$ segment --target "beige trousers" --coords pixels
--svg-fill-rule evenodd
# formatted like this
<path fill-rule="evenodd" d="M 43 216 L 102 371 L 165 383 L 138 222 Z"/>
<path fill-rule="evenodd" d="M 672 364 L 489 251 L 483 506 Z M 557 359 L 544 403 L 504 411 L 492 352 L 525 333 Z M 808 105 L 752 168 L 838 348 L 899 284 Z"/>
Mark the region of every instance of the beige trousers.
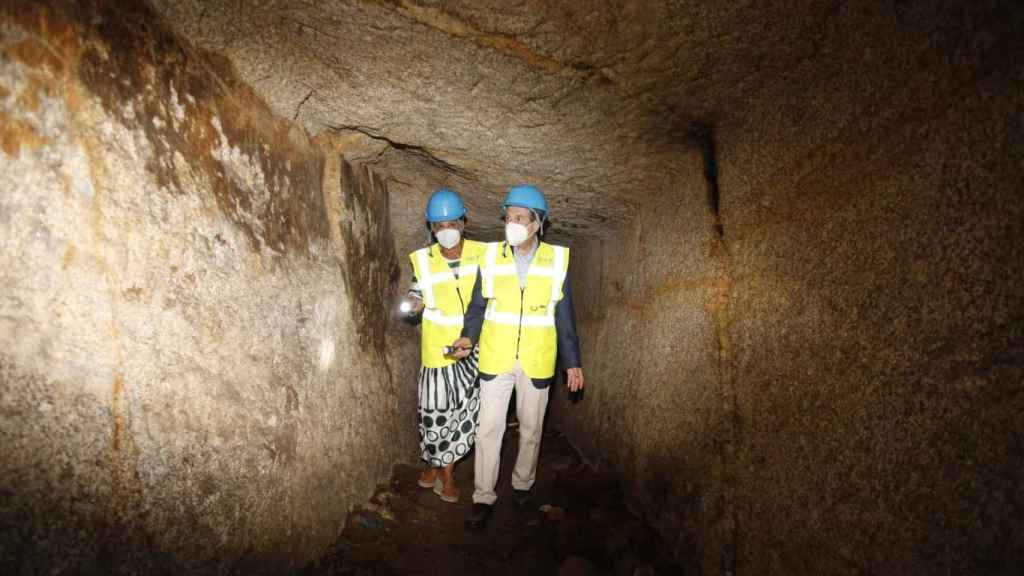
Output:
<path fill-rule="evenodd" d="M 542 432 L 542 428 L 550 389 L 540 390 L 534 387 L 530 378 L 525 374 L 518 360 L 513 369 L 488 381 L 480 380 L 480 406 L 475 448 L 474 480 L 475 488 L 472 499 L 474 503 L 493 504 L 497 498 L 495 488 L 499 475 L 501 447 L 506 425 L 506 416 L 512 389 L 516 391 L 516 409 L 519 426 L 519 441 L 518 454 L 511 480 L 512 487 L 518 490 L 528 490 L 534 485 Z"/>

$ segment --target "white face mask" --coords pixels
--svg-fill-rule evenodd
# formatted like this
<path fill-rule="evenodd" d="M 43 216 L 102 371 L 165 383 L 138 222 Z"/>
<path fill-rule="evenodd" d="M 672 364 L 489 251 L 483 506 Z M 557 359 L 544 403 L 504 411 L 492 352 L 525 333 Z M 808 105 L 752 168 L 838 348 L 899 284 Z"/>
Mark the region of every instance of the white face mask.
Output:
<path fill-rule="evenodd" d="M 514 247 L 518 246 L 530 238 L 531 233 L 528 227 L 518 223 L 510 222 L 506 226 L 505 233 L 508 244 Z"/>
<path fill-rule="evenodd" d="M 458 229 L 446 228 L 434 233 L 439 243 L 444 249 L 450 249 L 458 245 L 461 238 L 461 233 Z"/>

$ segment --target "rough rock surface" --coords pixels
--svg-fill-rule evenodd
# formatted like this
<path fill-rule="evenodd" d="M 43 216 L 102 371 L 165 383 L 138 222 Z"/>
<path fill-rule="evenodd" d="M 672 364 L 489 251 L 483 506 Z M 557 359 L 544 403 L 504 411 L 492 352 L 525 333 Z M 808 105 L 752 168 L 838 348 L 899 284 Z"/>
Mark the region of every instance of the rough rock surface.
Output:
<path fill-rule="evenodd" d="M 320 554 L 335 538 L 351 506 L 363 500 L 413 446 L 414 433 L 399 424 L 400 401 L 384 355 L 386 304 L 398 272 L 388 229 L 387 190 L 379 176 L 345 162 L 338 150 L 313 145 L 302 128 L 275 117 L 223 60 L 188 48 L 161 26 L 159 17 L 136 4 L 15 2 L 0 9 L 0 438 L 0 570 L 5 574 L 78 573 L 204 573 L 284 571 Z"/>
<path fill-rule="evenodd" d="M 719 177 L 728 301 L 722 313 L 730 331 L 724 364 L 735 396 L 734 427 L 737 439 L 730 486 L 736 512 L 738 563 L 785 573 L 916 573 L 1006 574 L 1024 571 L 1024 467 L 1019 466 L 1024 404 L 1024 223 L 1024 126 L 1023 11 L 1007 2 L 912 7 L 887 19 L 849 6 L 836 13 L 835 28 L 864 31 L 855 38 L 838 34 L 820 47 L 828 57 L 755 106 L 747 126 L 720 137 Z"/>
<path fill-rule="evenodd" d="M 311 130 L 356 130 L 382 138 L 467 182 L 467 188 L 492 212 L 505 187 L 519 181 L 535 181 L 551 194 L 556 232 L 599 235 L 631 213 L 631 201 L 658 187 L 666 171 L 671 171 L 674 146 L 663 147 L 691 127 L 685 121 L 664 118 L 655 113 L 658 106 L 627 86 L 618 87 L 611 78 L 622 72 L 632 77 L 656 41 L 669 37 L 700 41 L 674 32 L 664 11 L 640 12 L 640 20 L 625 29 L 618 28 L 616 10 L 628 19 L 633 9 L 623 6 L 604 14 L 585 4 L 537 2 L 514 8 L 497 3 L 338 2 L 334 3 L 267 2 L 239 11 L 234 3 L 162 0 L 156 4 L 191 40 L 230 57 L 246 80 L 282 115 L 297 118 Z M 615 48 L 628 43 L 635 47 L 626 55 Z M 597 44 L 589 42 L 591 32 L 603 38 Z"/>
<path fill-rule="evenodd" d="M 676 191 L 652 200 L 618 237 L 581 243 L 572 254 L 573 280 L 588 386 L 582 395 L 567 395 L 563 389 L 551 395 L 552 418 L 594 466 L 619 473 L 629 502 L 659 531 L 696 573 L 717 573 L 731 544 L 726 505 L 723 491 L 727 482 L 724 457 L 730 438 L 731 398 L 721 374 L 718 309 L 725 303 L 721 292 L 726 276 L 706 197 L 701 157 L 693 153 L 679 161 L 691 178 L 667 183 Z"/>
<path fill-rule="evenodd" d="M 696 145 L 709 127 L 724 133 L 758 122 L 751 109 L 780 97 L 798 101 L 809 78 L 827 89 L 871 90 L 864 99 L 876 100 L 886 93 L 871 84 L 875 65 L 896 70 L 921 63 L 913 55 L 942 50 L 929 44 L 928 34 L 952 27 L 969 27 L 1006 2 L 913 2 L 881 6 L 853 5 L 837 0 L 712 4 L 692 2 L 505 2 L 494 0 L 353 0 L 320 3 L 289 0 L 267 0 L 243 5 L 227 0 L 154 0 L 154 4 L 188 38 L 233 60 L 241 75 L 280 115 L 301 121 L 312 132 L 330 129 L 371 134 L 463 181 L 492 210 L 505 187 L 520 180 L 539 183 L 553 198 L 556 234 L 605 235 L 650 195 L 665 192 L 665 181 L 677 174 L 677 155 Z M 901 37 L 903 27 L 918 35 L 895 51 L 872 49 L 872 41 L 860 36 L 887 30 Z M 831 61 L 837 57 L 857 57 L 851 76 L 861 83 L 837 82 Z"/>
<path fill-rule="evenodd" d="M 574 264 L 591 386 L 582 402 L 557 404 L 558 422 L 591 459 L 620 471 L 637 507 L 670 538 L 694 571 L 771 574 L 1018 574 L 1024 567 L 1024 469 L 1019 464 L 1024 366 L 1023 293 L 1022 131 L 1021 12 L 993 3 L 967 6 L 907 6 L 893 13 L 846 4 L 833 14 L 816 58 L 788 72 L 750 99 L 744 124 L 709 134 L 702 157 L 680 161 L 689 177 L 668 183 L 674 193 L 652 199 L 621 235 L 577 249 Z"/>

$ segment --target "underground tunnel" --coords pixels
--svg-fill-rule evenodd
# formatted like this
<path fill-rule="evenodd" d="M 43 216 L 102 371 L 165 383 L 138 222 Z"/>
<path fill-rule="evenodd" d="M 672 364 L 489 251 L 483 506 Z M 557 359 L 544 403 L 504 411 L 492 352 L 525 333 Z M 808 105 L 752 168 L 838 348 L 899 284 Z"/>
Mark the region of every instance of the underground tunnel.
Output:
<path fill-rule="evenodd" d="M 0 5 L 0 570 L 5 574 L 275 574 L 470 573 L 791 575 L 1024 574 L 1024 135 L 1024 9 L 1014 1 L 527 2 L 406 0 L 259 1 L 195 0 L 4 0 Z M 538 473 L 553 500 L 528 523 L 512 521 L 505 458 L 493 524 L 477 534 L 463 529 L 475 478 L 471 458 L 455 467 L 462 497 L 451 505 L 415 485 L 420 463 L 417 400 L 421 331 L 395 313 L 413 278 L 408 255 L 432 242 L 423 217 L 429 196 L 442 187 L 460 192 L 468 212 L 465 237 L 489 243 L 503 240 L 502 199 L 520 182 L 544 192 L 551 220 L 544 241 L 567 248 L 586 389 L 570 395 L 562 377 L 551 387 Z M 594 486 L 619 496 L 618 517 L 577 497 Z M 352 529 L 378 543 L 383 556 L 360 566 Z M 657 544 L 657 561 L 622 560 L 642 547 L 621 526 Z M 424 536 L 386 547 L 401 529 Z"/>

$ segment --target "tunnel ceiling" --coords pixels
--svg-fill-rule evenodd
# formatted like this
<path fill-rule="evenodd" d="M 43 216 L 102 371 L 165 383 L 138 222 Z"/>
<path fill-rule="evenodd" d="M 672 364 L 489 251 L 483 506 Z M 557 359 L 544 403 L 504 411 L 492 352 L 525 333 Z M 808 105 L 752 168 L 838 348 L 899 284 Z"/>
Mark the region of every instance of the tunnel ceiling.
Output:
<path fill-rule="evenodd" d="M 422 180 L 392 183 L 414 189 L 442 183 L 456 185 L 471 196 L 471 208 L 491 209 L 507 184 L 523 181 L 536 182 L 550 195 L 556 232 L 572 235 L 600 235 L 613 228 L 644 196 L 665 193 L 680 151 L 693 141 L 692 135 L 713 126 L 717 131 L 742 120 L 750 101 L 765 98 L 765 88 L 784 83 L 788 74 L 816 56 L 818 39 L 839 2 L 607 2 L 361 1 L 301 1 L 155 0 L 172 25 L 199 46 L 228 56 L 242 75 L 279 114 L 302 122 L 310 132 L 357 131 L 390 145 L 382 152 L 381 161 L 409 164 L 404 172 L 422 174 Z M 492 216 L 483 226 L 498 224 Z"/>

